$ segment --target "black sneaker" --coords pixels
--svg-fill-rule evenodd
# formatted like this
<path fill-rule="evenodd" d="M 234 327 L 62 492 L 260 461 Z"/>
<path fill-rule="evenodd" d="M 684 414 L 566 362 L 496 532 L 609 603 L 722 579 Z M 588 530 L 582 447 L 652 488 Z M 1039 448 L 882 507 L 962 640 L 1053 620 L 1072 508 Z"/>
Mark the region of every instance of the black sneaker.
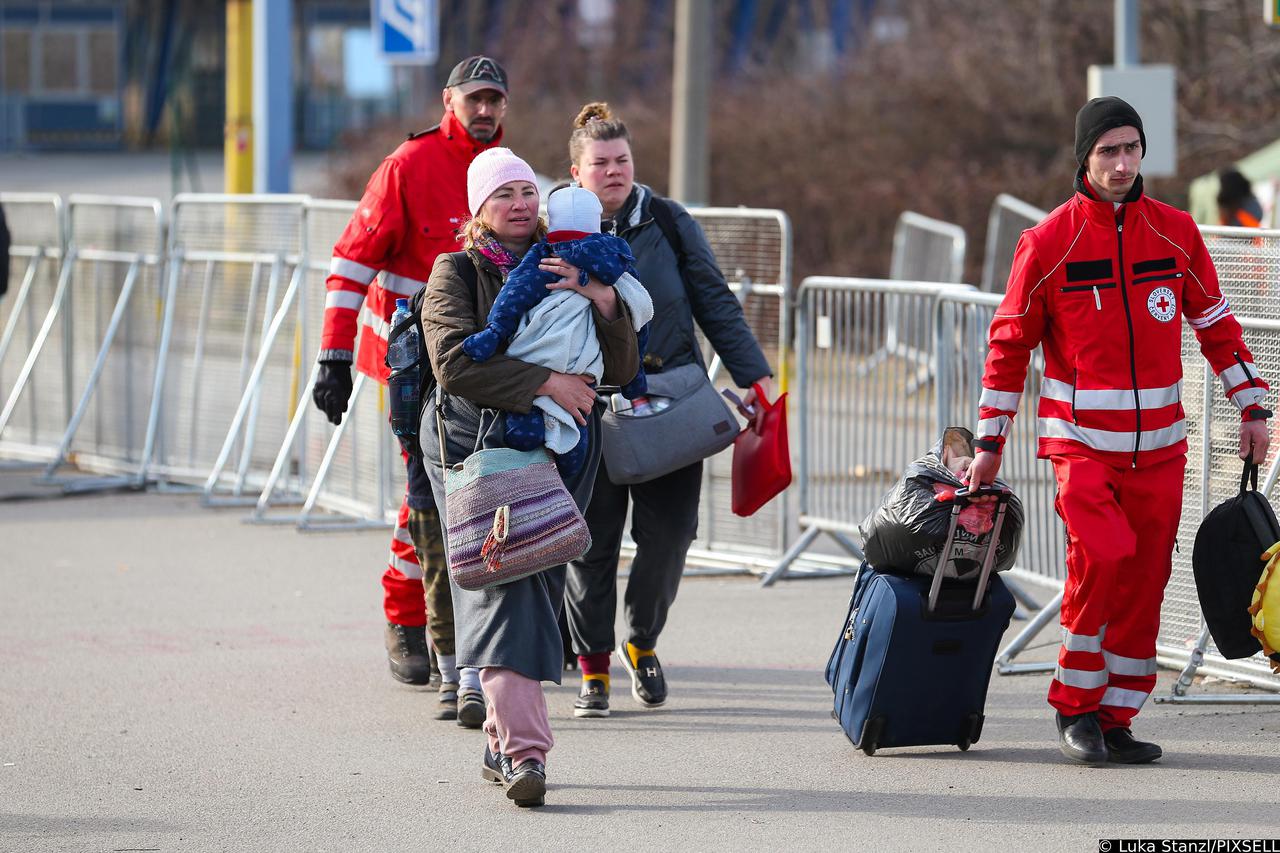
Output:
<path fill-rule="evenodd" d="M 1162 749 L 1156 743 L 1137 741 L 1128 728 L 1113 728 L 1104 733 L 1103 738 L 1105 742 L 1108 762 L 1131 764 L 1148 763 L 1162 758 Z"/>
<path fill-rule="evenodd" d="M 587 676 L 583 680 L 581 690 L 574 704 L 573 716 L 587 718 L 609 717 L 609 691 L 606 681 L 602 678 Z"/>
<path fill-rule="evenodd" d="M 401 682 L 418 685 L 429 684 L 431 677 L 431 654 L 428 646 L 425 626 L 405 626 L 388 622 L 385 634 L 385 644 L 387 649 L 389 666 L 393 677 Z"/>
<path fill-rule="evenodd" d="M 494 755 L 486 743 L 481 772 L 482 779 L 495 783 L 505 785 L 510 781 L 511 773 L 510 759 L 502 754 Z"/>
<path fill-rule="evenodd" d="M 544 805 L 546 786 L 545 766 L 535 759 L 527 759 L 518 766 L 513 768 L 507 782 L 506 794 L 518 807 L 536 807 Z"/>
<path fill-rule="evenodd" d="M 667 688 L 661 666 L 656 655 L 651 653 L 642 655 L 634 665 L 627 648 L 627 642 L 623 641 L 619 646 L 617 652 L 625 669 L 631 678 L 633 698 L 645 708 L 655 708 L 664 704 L 667 697 Z"/>

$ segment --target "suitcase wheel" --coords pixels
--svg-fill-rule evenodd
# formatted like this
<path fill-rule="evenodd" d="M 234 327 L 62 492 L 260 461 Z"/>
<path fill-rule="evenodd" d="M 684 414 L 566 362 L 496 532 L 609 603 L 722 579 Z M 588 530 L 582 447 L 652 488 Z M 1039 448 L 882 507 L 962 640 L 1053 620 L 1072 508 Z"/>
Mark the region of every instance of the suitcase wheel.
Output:
<path fill-rule="evenodd" d="M 873 756 L 878 748 L 880 739 L 883 733 L 885 722 L 884 717 L 878 716 L 865 720 L 860 741 L 862 751 L 868 756 Z"/>
<path fill-rule="evenodd" d="M 979 739 L 984 721 L 984 716 L 979 714 L 974 713 L 969 715 L 966 719 L 965 724 L 965 732 L 961 737 L 957 744 L 958 748 L 962 751 L 967 751 L 973 743 Z"/>

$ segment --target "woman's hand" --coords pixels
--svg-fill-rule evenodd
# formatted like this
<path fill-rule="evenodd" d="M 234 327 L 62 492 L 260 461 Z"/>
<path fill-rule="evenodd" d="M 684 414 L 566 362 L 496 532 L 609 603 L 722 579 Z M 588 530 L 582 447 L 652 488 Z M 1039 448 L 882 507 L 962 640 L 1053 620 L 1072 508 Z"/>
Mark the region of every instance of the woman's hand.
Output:
<path fill-rule="evenodd" d="M 615 320 L 619 315 L 619 302 L 616 290 L 593 277 L 589 277 L 585 286 L 579 284 L 580 278 L 579 269 L 561 258 L 549 257 L 540 262 L 539 266 L 542 271 L 561 276 L 559 280 L 545 286 L 550 290 L 572 290 L 590 299 L 602 316 L 607 320 Z"/>
<path fill-rule="evenodd" d="M 574 416 L 579 425 L 585 425 L 596 402 L 596 392 L 591 386 L 591 376 L 552 372 L 545 382 L 536 390 L 536 394 L 550 397 L 559 405 Z"/>
<path fill-rule="evenodd" d="M 773 377 L 767 375 L 758 379 L 743 397 L 743 404 L 744 408 L 753 408 L 759 399 L 755 389 L 754 385 L 759 385 L 766 399 L 770 400 L 774 399 Z"/>

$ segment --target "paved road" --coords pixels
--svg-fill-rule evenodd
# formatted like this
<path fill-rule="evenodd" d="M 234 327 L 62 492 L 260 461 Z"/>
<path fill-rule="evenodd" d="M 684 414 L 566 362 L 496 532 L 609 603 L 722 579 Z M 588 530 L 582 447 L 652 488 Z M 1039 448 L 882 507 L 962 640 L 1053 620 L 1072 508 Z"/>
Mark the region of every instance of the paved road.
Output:
<path fill-rule="evenodd" d="M 520 811 L 478 778 L 481 736 L 429 718 L 433 697 L 387 677 L 381 651 L 378 561 L 387 546 L 383 533 L 299 535 L 290 529 L 245 526 L 239 510 L 202 510 L 193 497 L 151 494 L 14 500 L 26 483 L 9 473 L 0 483 L 0 850 L 168 851 L 317 850 L 850 850 L 1094 850 L 1100 837 L 1280 837 L 1275 791 L 1280 772 L 1280 708 L 1148 706 L 1139 732 L 1163 742 L 1169 758 L 1154 767 L 1093 769 L 1068 766 L 1057 755 L 1041 676 L 993 679 L 985 737 L 971 750 L 915 748 L 862 756 L 832 723 L 821 671 L 845 610 L 848 580 L 794 581 L 765 591 L 743 578 L 693 578 L 685 584 L 662 646 L 673 697 L 664 710 L 641 712 L 623 692 L 609 720 L 574 720 L 572 686 L 546 688 L 558 745 L 551 755 L 548 806 Z M 1033 656 L 1051 656 L 1051 631 Z"/>
<path fill-rule="evenodd" d="M 224 191 L 224 172 L 223 153 L 219 150 L 201 150 L 176 163 L 167 151 L 134 152 L 0 152 L 0 186 L 4 191 L 57 193 L 65 196 L 74 193 L 155 197 L 167 202 L 177 192 L 220 193 Z M 319 197 L 330 197 L 329 155 L 322 152 L 302 152 L 294 156 L 293 187 L 295 192 L 315 194 Z"/>

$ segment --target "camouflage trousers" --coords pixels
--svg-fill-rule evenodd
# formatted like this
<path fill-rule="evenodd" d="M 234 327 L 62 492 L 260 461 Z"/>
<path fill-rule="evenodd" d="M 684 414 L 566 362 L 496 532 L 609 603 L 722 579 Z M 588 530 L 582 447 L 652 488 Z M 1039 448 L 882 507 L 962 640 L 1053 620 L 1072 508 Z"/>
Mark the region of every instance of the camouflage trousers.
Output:
<path fill-rule="evenodd" d="M 408 520 L 408 529 L 413 542 L 416 555 L 423 572 L 423 583 L 427 616 L 427 627 L 433 647 L 441 654 L 450 655 L 455 654 L 454 615 L 448 572 L 444 538 L 438 511 L 434 508 L 419 510 L 410 508 Z"/>

